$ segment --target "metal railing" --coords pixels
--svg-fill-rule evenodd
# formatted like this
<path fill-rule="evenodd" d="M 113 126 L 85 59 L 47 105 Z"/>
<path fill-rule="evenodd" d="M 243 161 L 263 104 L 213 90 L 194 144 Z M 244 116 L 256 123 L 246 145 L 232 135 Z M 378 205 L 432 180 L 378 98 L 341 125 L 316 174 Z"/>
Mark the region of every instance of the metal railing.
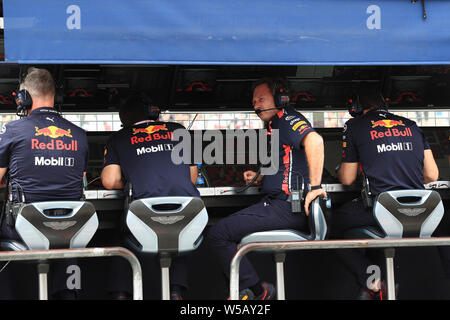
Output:
<path fill-rule="evenodd" d="M 239 300 L 239 269 L 241 260 L 244 255 L 252 251 L 264 251 L 269 252 L 314 249 L 334 249 L 357 248 L 383 248 L 406 247 L 437 246 L 443 246 L 450 245 L 450 237 L 435 237 L 431 238 L 407 238 L 385 239 L 327 240 L 299 241 L 263 242 L 248 243 L 239 247 L 232 260 L 230 266 L 230 300 Z M 395 284 L 394 282 L 392 257 L 386 257 L 387 269 L 387 279 L 388 299 L 395 298 Z"/>
<path fill-rule="evenodd" d="M 128 249 L 121 247 L 98 247 L 96 248 L 62 249 L 38 250 L 14 251 L 6 251 L 0 252 L 0 261 L 12 261 L 35 260 L 40 261 L 50 259 L 87 258 L 94 257 L 119 256 L 124 258 L 131 264 L 133 279 L 133 300 L 143 300 L 142 271 L 140 264 L 136 256 Z"/>

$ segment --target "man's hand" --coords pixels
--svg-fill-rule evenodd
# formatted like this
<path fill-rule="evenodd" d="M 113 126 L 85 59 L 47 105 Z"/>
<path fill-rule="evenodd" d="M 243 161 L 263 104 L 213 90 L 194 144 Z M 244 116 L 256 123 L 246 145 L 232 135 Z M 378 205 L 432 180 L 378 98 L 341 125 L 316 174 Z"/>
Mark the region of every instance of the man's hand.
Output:
<path fill-rule="evenodd" d="M 257 173 L 256 172 L 251 170 L 248 170 L 243 173 L 244 182 L 245 180 L 246 184 L 249 184 L 254 177 L 255 177 Z M 263 175 L 259 175 L 259 176 L 254 183 L 254 185 L 260 185 L 260 184 L 262 180 Z"/>
<path fill-rule="evenodd" d="M 309 214 L 309 206 L 313 200 L 322 195 L 323 197 L 327 198 L 327 196 L 326 192 L 322 189 L 317 189 L 315 190 L 309 191 L 305 199 L 305 203 L 304 205 L 306 216 L 310 215 Z"/>

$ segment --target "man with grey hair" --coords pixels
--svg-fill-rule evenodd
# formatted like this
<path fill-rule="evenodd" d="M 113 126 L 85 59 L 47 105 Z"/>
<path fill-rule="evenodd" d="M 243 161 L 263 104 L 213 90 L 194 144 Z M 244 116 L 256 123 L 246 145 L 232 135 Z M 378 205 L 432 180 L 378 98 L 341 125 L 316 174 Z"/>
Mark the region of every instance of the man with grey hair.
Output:
<path fill-rule="evenodd" d="M 80 200 L 82 196 L 82 182 L 85 174 L 88 157 L 88 145 L 85 131 L 62 117 L 58 111 L 54 109 L 55 87 L 53 77 L 47 69 L 30 68 L 16 95 L 17 114 L 23 118 L 5 124 L 0 133 L 0 180 L 8 173 L 9 200 L 16 203 L 28 203 L 41 201 Z M 2 237 L 13 240 L 21 240 L 16 231 L 14 217 L 6 213 L 1 224 Z M 53 284 L 54 297 L 63 298 L 75 294 L 66 287 L 66 281 L 52 276 L 52 270 L 57 273 L 52 264 L 51 275 L 55 280 Z"/>
<path fill-rule="evenodd" d="M 280 79 L 263 78 L 253 84 L 253 107 L 255 112 L 262 121 L 266 122 L 270 133 L 279 132 L 279 140 L 277 146 L 271 145 L 272 152 L 277 152 L 279 165 L 275 174 L 262 176 L 253 171 L 245 171 L 243 177 L 247 184 L 254 180 L 257 184 L 262 184 L 262 192 L 266 194 L 259 202 L 241 210 L 220 220 L 209 229 L 207 240 L 212 252 L 217 258 L 225 276 L 229 279 L 230 263 L 237 249 L 238 244 L 246 235 L 256 232 L 283 229 L 296 229 L 301 230 L 306 227 L 311 203 L 317 197 L 327 197 L 326 193 L 322 188 L 321 183 L 324 159 L 324 148 L 323 139 L 312 127 L 309 121 L 299 112 L 289 105 L 289 89 L 287 81 Z M 273 284 L 261 280 L 253 266 L 247 258 L 243 257 L 240 264 L 239 291 L 239 300 L 270 300 L 275 298 L 276 293 Z M 304 203 L 300 202 L 300 190 L 304 190 L 305 196 Z M 303 206 L 303 211 L 298 207 Z"/>

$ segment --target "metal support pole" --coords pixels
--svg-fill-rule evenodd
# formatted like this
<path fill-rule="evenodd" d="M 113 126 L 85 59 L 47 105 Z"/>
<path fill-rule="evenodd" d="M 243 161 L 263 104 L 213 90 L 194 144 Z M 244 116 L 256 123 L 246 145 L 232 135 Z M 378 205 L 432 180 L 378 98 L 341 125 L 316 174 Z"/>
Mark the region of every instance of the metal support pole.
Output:
<path fill-rule="evenodd" d="M 160 259 L 161 272 L 162 288 L 162 299 L 165 300 L 170 300 L 170 274 L 169 270 L 171 263 L 171 258 L 167 256 L 161 256 Z"/>
<path fill-rule="evenodd" d="M 394 267 L 394 263 L 395 249 L 393 248 L 386 248 L 384 251 L 386 259 L 386 264 L 387 284 L 387 288 L 388 300 L 396 300 L 395 293 L 395 286 Z"/>
<path fill-rule="evenodd" d="M 239 267 L 242 257 L 249 252 L 253 251 L 268 252 L 298 250 L 325 249 L 365 248 L 382 248 L 405 247 L 440 246 L 450 246 L 450 237 L 433 237 L 431 238 L 409 238 L 387 239 L 363 239 L 341 240 L 323 240 L 301 241 L 286 241 L 258 242 L 248 243 L 239 247 L 232 259 L 230 265 L 230 300 L 238 300 L 239 296 Z M 395 283 L 393 286 L 395 293 Z"/>
<path fill-rule="evenodd" d="M 133 300 L 143 300 L 142 271 L 138 258 L 129 250 L 122 247 L 106 247 L 104 248 L 91 248 L 69 249 L 32 250 L 18 251 L 8 251 L 0 252 L 0 261 L 20 261 L 27 260 L 58 259 L 81 258 L 112 256 L 120 256 L 126 259 L 131 265 L 133 276 Z"/>
<path fill-rule="evenodd" d="M 38 263 L 37 268 L 39 280 L 39 300 L 48 300 L 48 281 L 47 281 L 49 269 L 49 265 L 46 261 L 42 261 Z"/>
<path fill-rule="evenodd" d="M 287 255 L 283 252 L 284 253 L 275 253 L 274 257 L 276 264 L 276 268 L 277 288 L 277 299 L 280 300 L 285 300 L 285 293 L 284 272 L 284 264 L 286 256 Z"/>

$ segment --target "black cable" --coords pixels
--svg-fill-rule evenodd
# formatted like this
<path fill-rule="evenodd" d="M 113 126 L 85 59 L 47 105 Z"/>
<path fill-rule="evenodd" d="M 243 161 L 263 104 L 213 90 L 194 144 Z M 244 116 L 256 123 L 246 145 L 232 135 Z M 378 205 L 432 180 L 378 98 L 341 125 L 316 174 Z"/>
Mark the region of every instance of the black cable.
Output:
<path fill-rule="evenodd" d="M 240 193 L 246 190 L 254 184 L 254 183 L 260 175 L 261 173 L 261 168 L 258 168 L 258 170 L 256 174 L 249 183 L 240 189 L 239 189 L 234 192 L 239 193 Z"/>
<path fill-rule="evenodd" d="M 25 203 L 25 194 L 23 189 L 21 185 L 16 180 L 12 179 L 11 180 L 8 186 L 11 186 L 11 196 L 13 191 L 12 188 L 13 188 L 12 184 L 14 184 L 20 188 L 20 193 L 17 187 L 16 188 L 17 195 L 18 197 L 18 201 L 20 201 L 19 196 L 22 200 L 21 202 Z M 14 199 L 10 199 L 11 201 Z"/>
<path fill-rule="evenodd" d="M 91 183 L 95 181 L 100 179 L 102 177 L 100 176 L 99 176 L 95 178 L 94 179 L 87 183 L 85 187 L 89 186 Z"/>
<path fill-rule="evenodd" d="M 297 181 L 296 179 L 297 184 L 297 188 L 299 188 L 299 185 L 298 176 L 301 176 L 302 178 L 302 186 L 301 190 L 304 190 L 304 179 L 303 175 L 299 172 L 298 171 L 290 170 L 291 173 L 296 173 L 297 175 Z"/>

